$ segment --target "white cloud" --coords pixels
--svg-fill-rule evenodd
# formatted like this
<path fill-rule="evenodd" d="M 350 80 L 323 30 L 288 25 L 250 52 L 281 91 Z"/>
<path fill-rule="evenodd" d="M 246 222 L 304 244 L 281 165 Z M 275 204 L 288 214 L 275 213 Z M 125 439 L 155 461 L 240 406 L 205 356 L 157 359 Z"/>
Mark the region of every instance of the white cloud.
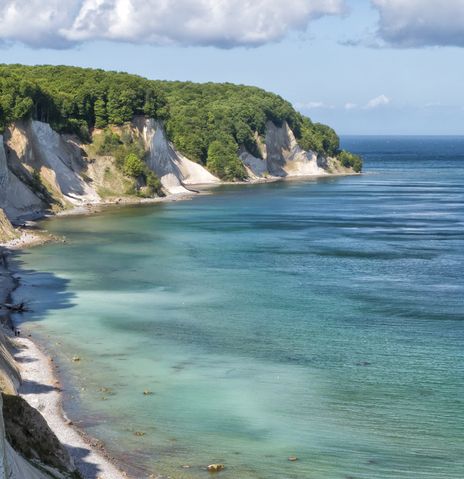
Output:
<path fill-rule="evenodd" d="M 374 109 L 379 107 L 388 105 L 391 101 L 386 95 L 382 94 L 372 99 L 366 104 L 364 108 L 367 109 Z"/>
<path fill-rule="evenodd" d="M 137 43 L 195 45 L 206 45 L 227 48 L 238 46 L 256 46 L 283 39 L 290 31 L 305 31 L 311 21 L 325 15 L 342 15 L 345 10 L 345 0 L 0 0 L 0 41 L 19 41 L 34 47 L 63 48 L 80 42 L 102 39 Z"/>
<path fill-rule="evenodd" d="M 380 17 L 377 35 L 388 45 L 398 47 L 448 46 L 464 46 L 464 0 L 371 0 L 374 7 L 379 11 Z"/>
<path fill-rule="evenodd" d="M 63 25 L 67 25 L 71 23 L 73 19 L 73 15 L 78 10 L 79 4 L 79 0 L 0 0 L 0 39 L 4 41 L 20 41 L 32 45 L 62 47 L 69 43 L 57 32 Z"/>
<path fill-rule="evenodd" d="M 312 109 L 324 108 L 325 106 L 326 105 L 322 102 L 309 102 L 307 103 L 303 105 L 302 104 L 303 108 Z"/>
<path fill-rule="evenodd" d="M 345 102 L 344 108 L 347 110 L 352 110 L 357 108 L 359 106 L 355 103 L 351 102 L 347 102 L 346 104 Z"/>

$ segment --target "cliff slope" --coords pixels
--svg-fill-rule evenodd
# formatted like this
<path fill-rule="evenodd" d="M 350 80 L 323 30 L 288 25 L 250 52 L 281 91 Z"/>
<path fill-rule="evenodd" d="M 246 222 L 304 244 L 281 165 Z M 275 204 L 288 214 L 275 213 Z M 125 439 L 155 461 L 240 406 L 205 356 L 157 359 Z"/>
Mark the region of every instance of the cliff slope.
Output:
<path fill-rule="evenodd" d="M 19 121 L 7 127 L 0 139 L 0 207 L 11 221 L 16 222 L 40 216 L 47 212 L 56 212 L 74 207 L 113 201 L 122 197 L 134 199 L 140 198 L 147 187 L 147 174 L 154 174 L 160 181 L 162 191 L 152 192 L 146 196 L 185 194 L 192 193 L 193 185 L 219 184 L 222 180 L 214 175 L 203 165 L 191 160 L 181 153 L 169 139 L 163 122 L 151 118 L 137 117 L 131 122 L 105 130 L 95 130 L 90 142 L 84 142 L 76 136 L 57 132 L 48 124 L 35 120 Z M 249 180 L 304 176 L 325 175 L 333 173 L 353 173 L 352 169 L 344 166 L 335 158 L 304 150 L 299 145 L 292 130 L 286 122 L 279 126 L 267 121 L 263 140 L 256 135 L 259 147 L 253 155 L 243 144 L 237 152 L 237 160 L 244 169 Z M 124 159 L 137 147 L 140 160 L 145 169 L 134 175 L 125 169 Z M 0 217 L 0 238 L 4 241 L 14 235 L 14 231 L 4 217 Z M 105 146 L 109 134 L 113 143 Z"/>

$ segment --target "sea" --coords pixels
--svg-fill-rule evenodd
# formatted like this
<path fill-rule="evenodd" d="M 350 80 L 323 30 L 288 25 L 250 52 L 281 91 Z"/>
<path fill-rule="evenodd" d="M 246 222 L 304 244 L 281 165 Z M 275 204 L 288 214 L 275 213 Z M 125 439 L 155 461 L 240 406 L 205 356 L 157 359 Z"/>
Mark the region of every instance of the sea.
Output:
<path fill-rule="evenodd" d="M 46 219 L 40 226 L 66 241 L 26 250 L 15 257 L 21 284 L 14 298 L 27 301 L 32 310 L 16 319 L 54 357 L 64 382 L 64 408 L 75 424 L 100 441 L 137 478 L 198 479 L 212 477 L 206 469 L 212 463 L 225 464 L 220 479 L 464 479 L 464 137 L 349 137 L 342 137 L 343 147 L 364 156 L 363 175 L 294 180 L 266 184 L 218 186 L 190 200 L 138 206 L 113 206 L 93 215 Z"/>

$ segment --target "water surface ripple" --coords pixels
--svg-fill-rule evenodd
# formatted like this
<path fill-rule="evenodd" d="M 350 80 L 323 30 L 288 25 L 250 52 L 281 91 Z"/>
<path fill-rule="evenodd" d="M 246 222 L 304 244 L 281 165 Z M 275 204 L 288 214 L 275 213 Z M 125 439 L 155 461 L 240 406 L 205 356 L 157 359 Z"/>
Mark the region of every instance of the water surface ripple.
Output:
<path fill-rule="evenodd" d="M 15 294 L 32 300 L 34 311 L 25 318 L 30 329 L 49 343 L 71 381 L 67 384 L 69 413 L 120 457 L 130 462 L 141 478 L 154 471 L 177 479 L 209 477 L 203 468 L 214 461 L 226 463 L 223 479 L 335 479 L 339 478 L 380 479 L 463 479 L 464 473 L 464 142 L 463 138 L 344 138 L 345 146 L 366 156 L 364 176 L 218 188 L 214 194 L 183 202 L 135 208 L 116 208 L 94 216 L 48 220 L 44 226 L 53 233 L 66 235 L 69 243 L 44 246 L 20 255 L 24 286 Z M 76 354 L 83 358 L 79 364 L 69 360 Z M 299 461 L 287 461 L 294 454 Z"/>

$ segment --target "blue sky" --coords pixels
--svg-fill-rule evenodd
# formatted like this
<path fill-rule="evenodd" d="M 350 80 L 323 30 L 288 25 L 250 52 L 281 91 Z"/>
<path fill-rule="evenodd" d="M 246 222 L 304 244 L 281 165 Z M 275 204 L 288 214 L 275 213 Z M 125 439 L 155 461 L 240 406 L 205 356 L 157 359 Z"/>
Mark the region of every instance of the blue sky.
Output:
<path fill-rule="evenodd" d="M 330 124 L 341 134 L 464 134 L 464 0 L 239 0 L 0 0 L 0 63 L 65 64 L 126 71 L 152 78 L 200 81 L 224 81 L 255 85 L 280 94 L 314 120 Z"/>

